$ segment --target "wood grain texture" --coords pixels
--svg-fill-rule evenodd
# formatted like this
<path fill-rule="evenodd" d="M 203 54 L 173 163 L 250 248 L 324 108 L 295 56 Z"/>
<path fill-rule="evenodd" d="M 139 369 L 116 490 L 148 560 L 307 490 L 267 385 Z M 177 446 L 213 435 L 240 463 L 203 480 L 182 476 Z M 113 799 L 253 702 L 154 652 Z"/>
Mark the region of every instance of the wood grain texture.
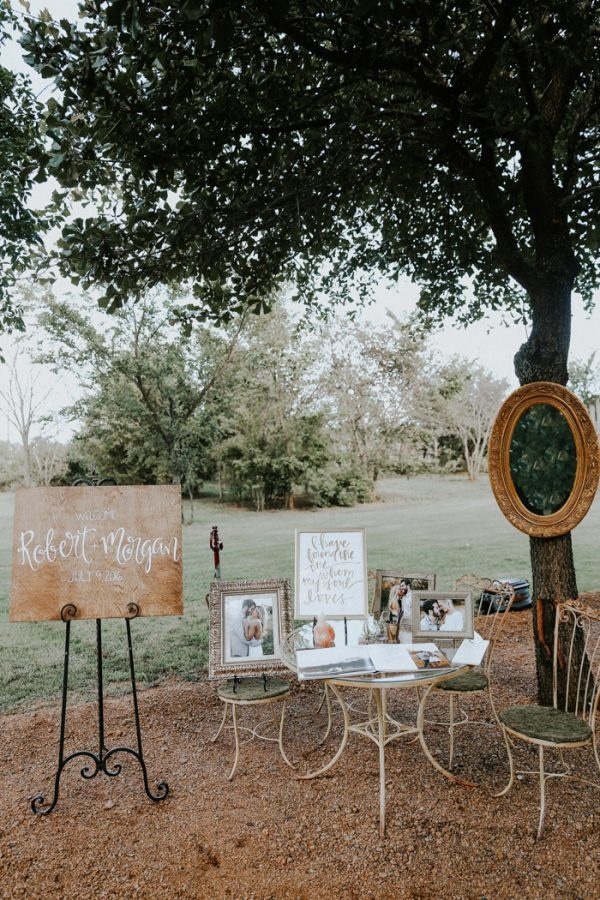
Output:
<path fill-rule="evenodd" d="M 16 491 L 13 533 L 13 562 L 10 621 L 60 620 L 62 609 L 69 603 L 76 607 L 74 618 L 130 617 L 137 606 L 137 614 L 145 616 L 178 615 L 183 614 L 180 486 L 95 486 L 22 488 Z"/>

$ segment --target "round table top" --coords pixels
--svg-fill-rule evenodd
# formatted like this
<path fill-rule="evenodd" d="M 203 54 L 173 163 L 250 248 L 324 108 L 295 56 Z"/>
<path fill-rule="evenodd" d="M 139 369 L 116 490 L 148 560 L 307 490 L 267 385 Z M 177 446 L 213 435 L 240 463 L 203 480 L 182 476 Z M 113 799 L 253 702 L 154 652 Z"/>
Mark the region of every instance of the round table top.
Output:
<path fill-rule="evenodd" d="M 471 666 L 457 666 L 451 669 L 421 669 L 417 671 L 336 676 L 322 680 L 360 687 L 411 686 L 424 685 L 437 680 L 442 681 L 468 671 Z M 370 643 L 383 642 L 383 633 L 378 621 L 370 615 L 366 620 L 328 620 L 335 630 L 335 646 L 359 646 Z M 292 671 L 297 673 L 296 650 L 313 648 L 313 622 L 307 622 L 293 630 L 282 643 L 281 652 L 282 662 Z M 411 633 L 406 633 L 402 642 L 411 643 Z M 444 653 L 450 656 L 454 649 L 443 647 Z"/>

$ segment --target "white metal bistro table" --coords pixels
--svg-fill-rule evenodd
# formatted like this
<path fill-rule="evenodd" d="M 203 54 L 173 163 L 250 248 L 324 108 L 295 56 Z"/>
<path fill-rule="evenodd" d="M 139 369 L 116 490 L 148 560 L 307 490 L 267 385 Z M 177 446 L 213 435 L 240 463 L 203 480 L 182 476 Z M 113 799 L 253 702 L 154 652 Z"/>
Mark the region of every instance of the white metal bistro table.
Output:
<path fill-rule="evenodd" d="M 395 740 L 408 737 L 418 739 L 427 758 L 438 771 L 449 779 L 462 784 L 470 784 L 447 770 L 433 757 L 426 744 L 423 735 L 424 711 L 427 689 L 420 700 L 415 725 L 401 723 L 390 716 L 387 709 L 387 694 L 390 689 L 427 688 L 456 676 L 469 670 L 470 666 L 459 666 L 451 669 L 424 669 L 417 672 L 383 673 L 340 676 L 323 679 L 325 690 L 331 690 L 339 703 L 343 716 L 343 732 L 340 744 L 331 759 L 319 769 L 296 777 L 303 779 L 316 778 L 332 768 L 340 759 L 347 744 L 350 733 L 355 733 L 371 739 L 378 748 L 379 761 L 380 809 L 380 835 L 384 837 L 386 800 L 385 781 L 385 746 Z M 306 623 L 293 631 L 282 644 L 282 660 L 289 669 L 297 673 L 296 651 L 313 647 L 312 624 Z M 375 715 L 372 715 L 372 705 L 369 699 L 367 718 L 359 722 L 351 722 L 349 707 L 343 696 L 344 688 L 356 688 L 369 691 L 375 706 Z M 336 646 L 357 646 L 366 633 L 364 620 L 331 621 L 336 633 Z"/>

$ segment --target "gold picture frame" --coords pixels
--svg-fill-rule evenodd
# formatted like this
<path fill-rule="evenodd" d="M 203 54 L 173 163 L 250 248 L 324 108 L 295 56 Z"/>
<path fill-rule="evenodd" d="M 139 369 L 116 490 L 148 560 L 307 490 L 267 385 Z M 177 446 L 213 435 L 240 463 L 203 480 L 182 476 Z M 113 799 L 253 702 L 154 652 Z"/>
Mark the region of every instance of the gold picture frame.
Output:
<path fill-rule="evenodd" d="M 290 580 L 282 578 L 252 581 L 216 581 L 211 584 L 208 598 L 209 606 L 209 679 L 244 674 L 257 674 L 285 670 L 285 666 L 281 660 L 281 645 L 291 631 L 292 625 Z"/>
<path fill-rule="evenodd" d="M 492 427 L 488 448 L 488 467 L 491 486 L 496 500 L 503 514 L 513 526 L 532 537 L 552 538 L 570 532 L 585 516 L 596 494 L 600 472 L 598 440 L 595 428 L 585 406 L 577 396 L 561 385 L 550 382 L 536 382 L 523 386 L 512 393 L 503 403 Z M 534 502 L 530 502 L 516 483 L 513 474 L 514 468 L 515 428 L 525 422 L 524 416 L 537 412 L 536 407 L 543 413 L 547 407 L 561 425 L 568 427 L 570 438 L 567 442 L 570 448 L 566 461 L 572 468 L 572 484 L 564 492 L 564 501 L 560 501 L 547 511 L 541 511 Z M 547 446 L 541 445 L 539 459 L 548 454 Z M 559 452 L 567 453 L 566 449 L 559 447 Z M 546 483 L 552 483 L 552 478 L 546 478 Z"/>
<path fill-rule="evenodd" d="M 373 616 L 377 618 L 385 615 L 388 608 L 390 593 L 394 588 L 399 587 L 404 583 L 411 595 L 413 591 L 436 590 L 436 574 L 431 573 L 427 574 L 417 573 L 408 574 L 402 570 L 389 570 L 377 569 L 375 573 L 375 587 L 371 610 Z M 411 626 L 411 609 L 402 610 L 407 617 L 407 625 Z"/>

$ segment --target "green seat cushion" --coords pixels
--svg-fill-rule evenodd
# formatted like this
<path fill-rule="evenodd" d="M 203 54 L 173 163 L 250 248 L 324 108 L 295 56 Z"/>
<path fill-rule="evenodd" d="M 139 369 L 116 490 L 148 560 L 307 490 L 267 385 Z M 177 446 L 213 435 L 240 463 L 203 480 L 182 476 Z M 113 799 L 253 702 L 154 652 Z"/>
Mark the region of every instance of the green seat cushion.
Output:
<path fill-rule="evenodd" d="M 236 685 L 232 680 L 218 687 L 217 694 L 224 701 L 248 702 L 264 700 L 280 696 L 289 692 L 290 688 L 289 682 L 279 678 L 267 676 L 266 681 L 266 690 L 262 676 L 256 677 L 240 677 Z"/>
<path fill-rule="evenodd" d="M 481 669 L 475 668 L 458 675 L 454 678 L 446 680 L 437 685 L 435 689 L 442 691 L 463 692 L 467 693 L 469 692 L 485 690 L 489 686 L 488 678 Z"/>
<path fill-rule="evenodd" d="M 576 715 L 549 707 L 532 706 L 513 706 L 503 711 L 499 717 L 501 722 L 509 729 L 531 739 L 562 744 L 576 743 L 592 739 L 592 731 L 588 724 Z"/>

